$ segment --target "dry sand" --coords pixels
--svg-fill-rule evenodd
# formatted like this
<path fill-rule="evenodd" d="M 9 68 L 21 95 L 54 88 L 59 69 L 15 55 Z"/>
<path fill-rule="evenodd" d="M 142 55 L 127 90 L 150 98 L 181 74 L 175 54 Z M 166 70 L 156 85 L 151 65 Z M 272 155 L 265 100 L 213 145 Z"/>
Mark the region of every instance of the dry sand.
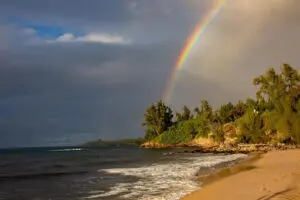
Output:
<path fill-rule="evenodd" d="M 277 151 L 265 153 L 261 158 L 253 164 L 255 168 L 248 171 L 241 172 L 237 174 L 227 177 L 212 183 L 199 190 L 192 193 L 181 199 L 184 200 L 285 200 L 300 200 L 300 149 L 295 150 Z"/>

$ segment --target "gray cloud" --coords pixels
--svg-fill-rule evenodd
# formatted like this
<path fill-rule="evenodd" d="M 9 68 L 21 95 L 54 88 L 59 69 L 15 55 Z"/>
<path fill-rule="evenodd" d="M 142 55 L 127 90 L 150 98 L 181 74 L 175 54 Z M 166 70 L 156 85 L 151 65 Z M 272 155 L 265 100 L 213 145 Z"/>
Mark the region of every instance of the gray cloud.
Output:
<path fill-rule="evenodd" d="M 102 1 L 92 0 L 87 3 L 83 1 L 78 0 L 66 1 L 60 1 L 58 0 L 48 1 L 30 0 L 25 2 L 18 0 L 4 0 L 0 2 L 1 6 L 1 14 L 10 17 L 15 17 L 26 18 L 32 21 L 44 23 L 45 19 L 50 20 L 46 22 L 54 22 L 77 21 L 81 22 L 84 21 L 97 21 L 98 24 L 107 24 L 107 22 L 114 23 L 118 23 L 130 20 L 132 17 L 126 8 L 127 4 L 127 1 L 109 0 L 111 1 Z"/>
<path fill-rule="evenodd" d="M 269 0 L 265 1 L 253 0 L 251 1 L 245 0 L 236 1 L 228 1 L 208 27 L 206 31 L 201 37 L 190 57 L 187 61 L 183 70 L 189 76 L 182 77 L 182 80 L 189 80 L 186 77 L 192 76 L 197 77 L 200 89 L 212 101 L 219 105 L 222 101 L 229 100 L 234 101 L 238 98 L 243 99 L 250 95 L 253 96 L 255 89 L 252 84 L 253 78 L 264 72 L 268 67 L 274 67 L 278 69 L 283 62 L 289 63 L 300 70 L 300 63 L 297 53 L 300 49 L 300 45 L 298 37 L 300 33 L 300 27 L 298 21 L 300 18 L 300 1 L 285 1 Z M 196 98 L 182 97 L 179 88 L 173 92 L 173 98 L 172 102 L 191 102 L 195 105 L 199 99 Z M 220 91 L 226 91 L 225 94 L 217 96 L 218 90 L 203 89 L 200 80 L 208 80 L 218 86 Z M 180 84 L 187 84 L 179 82 L 176 87 L 181 88 Z"/>
<path fill-rule="evenodd" d="M 0 3 L 0 147 L 16 146 L 64 145 L 77 144 L 94 139 L 111 139 L 143 136 L 141 125 L 144 111 L 149 104 L 161 98 L 172 69 L 187 37 L 211 7 L 212 1 L 182 0 L 100 1 L 93 0 L 86 2 L 75 0 L 71 1 L 5 0 Z M 271 66 L 277 67 L 283 62 L 288 62 L 296 67 L 300 64 L 297 53 L 300 47 L 298 37 L 300 33 L 298 22 L 299 16 L 299 2 L 295 0 L 286 1 L 274 0 L 230 0 L 207 28 L 175 82 L 171 100 L 172 107 L 178 109 L 184 104 L 194 107 L 203 99 L 208 99 L 215 107 L 228 101 L 235 101 L 254 94 L 255 89 L 252 85 L 252 78 Z M 63 33 L 82 34 L 114 34 L 131 40 L 131 44 L 106 44 L 102 41 L 95 43 L 76 42 L 62 43 L 45 43 L 46 39 L 41 37 L 38 32 L 25 24 L 54 26 L 61 27 Z"/>
<path fill-rule="evenodd" d="M 106 1 L 102 1 L 92 0 L 87 3 L 79 0 L 75 0 L 57 1 L 59 0 L 47 1 L 31 0 L 24 2 L 17 0 L 5 0 L 0 2 L 0 18 L 8 20 L 20 24 L 24 23 L 34 25 L 40 25 L 57 26 L 62 27 L 64 31 L 70 33 L 93 34 L 100 33 L 117 34 L 140 43 L 160 42 L 164 40 L 184 40 L 186 36 L 193 28 L 211 4 L 211 0 L 205 0 L 200 2 L 196 0 L 189 0 L 185 2 L 178 0 L 155 0 L 151 1 L 145 0 L 128 0 L 120 1 L 116 0 Z M 177 30 L 180 26 L 180 31 Z"/>
<path fill-rule="evenodd" d="M 160 98 L 167 74 L 173 60 L 174 50 L 178 48 L 173 44 L 165 44 L 133 46 L 83 44 L 64 45 L 58 44 L 47 46 L 41 45 L 31 46 L 30 51 L 25 47 L 1 53 L 0 72 L 0 126 L 2 140 L 0 146 L 19 145 L 52 145 L 56 140 L 58 144 L 78 144 L 92 138 L 115 139 L 121 137 L 135 137 L 143 135 L 140 126 L 144 110 L 151 102 Z M 86 139 L 82 139 L 82 135 L 86 135 Z M 164 49 L 164 53 L 159 51 Z"/>

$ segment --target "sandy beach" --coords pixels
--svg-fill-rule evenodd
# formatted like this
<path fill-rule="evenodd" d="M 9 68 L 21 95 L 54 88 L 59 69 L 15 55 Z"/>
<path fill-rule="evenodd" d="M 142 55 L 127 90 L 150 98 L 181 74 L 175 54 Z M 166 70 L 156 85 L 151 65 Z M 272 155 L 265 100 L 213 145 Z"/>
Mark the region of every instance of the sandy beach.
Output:
<path fill-rule="evenodd" d="M 261 158 L 253 163 L 254 169 L 253 169 L 229 176 L 207 185 L 200 189 L 182 198 L 182 200 L 256 200 L 280 200 L 287 199 L 289 200 L 300 199 L 300 149 L 295 150 L 277 151 L 265 153 Z"/>

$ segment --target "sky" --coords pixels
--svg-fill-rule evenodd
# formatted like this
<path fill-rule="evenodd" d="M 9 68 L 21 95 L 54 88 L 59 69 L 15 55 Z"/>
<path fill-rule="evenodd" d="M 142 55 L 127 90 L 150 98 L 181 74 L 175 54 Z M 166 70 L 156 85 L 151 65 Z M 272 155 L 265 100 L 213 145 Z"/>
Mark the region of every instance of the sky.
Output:
<path fill-rule="evenodd" d="M 91 0 L 87 1 L 79 0 L 0 0 L 0 147 L 41 146 L 74 145 L 97 139 L 109 140 L 123 138 L 142 137 L 144 133 L 141 125 L 145 109 L 152 103 L 161 99 L 181 51 L 184 47 L 187 39 L 195 27 L 206 15 L 212 7 L 213 0 Z M 300 23 L 300 0 L 227 0 L 200 38 L 173 84 L 174 88 L 169 103 L 174 109 L 179 110 L 186 104 L 191 107 L 199 106 L 201 99 L 206 99 L 215 107 L 230 101 L 235 102 L 255 94 L 255 89 L 252 83 L 253 78 L 264 72 L 269 67 L 279 68 L 282 63 L 288 63 L 300 70 Z"/>

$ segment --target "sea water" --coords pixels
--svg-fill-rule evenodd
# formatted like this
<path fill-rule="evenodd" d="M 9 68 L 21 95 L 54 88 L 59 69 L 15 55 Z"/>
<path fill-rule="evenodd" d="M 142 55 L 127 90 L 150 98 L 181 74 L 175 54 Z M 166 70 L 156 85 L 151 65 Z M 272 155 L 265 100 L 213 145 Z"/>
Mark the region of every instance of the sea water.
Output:
<path fill-rule="evenodd" d="M 182 153 L 166 154 L 166 152 L 175 152 L 179 149 L 167 150 L 157 150 L 141 149 L 137 147 L 102 147 L 96 148 L 76 147 L 36 148 L 12 149 L 0 150 L 0 199 L 10 199 L 59 200 L 78 199 L 129 200 L 133 199 L 148 200 L 175 200 L 201 187 L 201 183 L 196 180 L 196 174 L 202 170 L 213 167 L 219 164 L 237 160 L 247 157 L 243 154 L 233 154 L 229 155 L 221 154 Z"/>

